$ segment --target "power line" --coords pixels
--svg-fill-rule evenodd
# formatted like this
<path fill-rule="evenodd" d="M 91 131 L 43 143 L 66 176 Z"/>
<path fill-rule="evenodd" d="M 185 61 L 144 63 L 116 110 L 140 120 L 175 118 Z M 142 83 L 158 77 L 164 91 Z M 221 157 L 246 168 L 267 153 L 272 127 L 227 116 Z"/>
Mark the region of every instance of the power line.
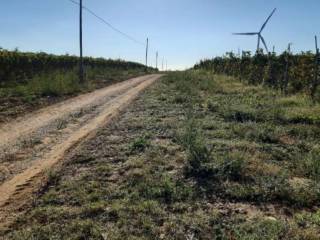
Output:
<path fill-rule="evenodd" d="M 138 40 L 126 33 L 120 30 L 94 12 L 94 11 L 83 5 L 82 4 L 82 9 L 86 10 L 89 13 L 93 16 L 97 18 L 99 20 L 104 24 L 108 26 L 109 28 L 118 33 L 129 40 L 130 40 L 139 45 L 146 47 L 146 43 L 142 42 Z M 80 3 L 75 0 L 67 0 L 74 4 L 80 7 Z M 151 46 L 147 46 L 149 52 L 154 52 L 155 54 L 155 50 L 151 48 L 149 47 Z"/>
<path fill-rule="evenodd" d="M 96 13 L 85 6 L 83 6 L 83 10 L 84 9 L 92 15 L 98 19 L 110 28 L 116 32 L 120 34 L 130 40 L 140 45 L 145 46 L 145 43 L 141 42 L 137 40 L 131 36 L 118 29 L 115 27 L 110 23 L 103 18 L 96 14 Z M 79 5 L 79 3 L 74 0 L 67 0 L 74 4 Z"/>

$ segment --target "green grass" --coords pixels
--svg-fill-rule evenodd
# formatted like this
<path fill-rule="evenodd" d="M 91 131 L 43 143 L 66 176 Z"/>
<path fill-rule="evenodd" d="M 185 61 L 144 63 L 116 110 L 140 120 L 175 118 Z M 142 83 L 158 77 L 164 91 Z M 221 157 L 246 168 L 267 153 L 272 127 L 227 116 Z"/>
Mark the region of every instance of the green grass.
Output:
<path fill-rule="evenodd" d="M 69 70 L 56 70 L 44 73 L 40 73 L 34 76 L 30 79 L 23 82 L 10 81 L 0 86 L 0 122 L 5 121 L 5 122 L 20 115 L 51 104 L 55 102 L 100 88 L 128 79 L 146 74 L 144 67 L 128 70 L 112 68 L 98 68 L 86 67 L 86 81 L 80 84 L 77 69 Z"/>
<path fill-rule="evenodd" d="M 83 145 L 78 152 L 72 155 L 58 175 L 49 173 L 50 183 L 46 191 L 38 197 L 33 208 L 14 225 L 12 231 L 6 236 L 10 239 L 209 239 L 269 240 L 274 239 L 320 239 L 319 207 L 320 193 L 319 170 L 319 140 L 320 128 L 316 121 L 295 121 L 297 115 L 310 119 L 320 114 L 319 107 L 300 95 L 284 97 L 271 90 L 246 85 L 229 77 L 213 75 L 207 72 L 195 71 L 169 74 L 151 88 L 112 125 L 101 130 L 96 137 Z"/>
<path fill-rule="evenodd" d="M 271 91 L 262 88 L 243 85 L 230 78 L 222 76 L 216 76 L 215 83 L 220 87 L 216 88 L 214 84 L 212 89 L 204 89 L 200 87 L 208 81 L 212 81 L 212 77 L 207 77 L 207 73 L 199 72 L 191 72 L 190 75 L 198 76 L 186 78 L 181 74 L 176 76 L 177 95 L 190 95 L 190 90 L 186 87 L 181 89 L 179 81 L 190 85 L 194 92 L 198 93 L 192 100 L 192 107 L 193 119 L 197 120 L 199 126 L 191 129 L 186 122 L 186 130 L 193 134 L 202 129 L 202 141 L 195 140 L 185 148 L 191 153 L 190 168 L 195 170 L 193 175 L 200 176 L 204 175 L 207 179 L 217 181 L 215 174 L 229 181 L 218 185 L 220 194 L 225 195 L 232 199 L 256 201 L 279 201 L 284 204 L 300 206 L 312 206 L 319 201 L 319 182 L 317 176 L 319 161 L 319 154 L 313 150 L 310 154 L 311 150 L 317 147 L 317 139 L 310 129 L 320 132 L 316 120 L 320 113 L 318 105 L 314 105 L 302 96 L 285 98 Z M 289 182 L 296 178 L 304 178 L 307 185 L 306 191 L 302 191 Z M 256 164 L 267 165 L 278 170 L 274 173 L 270 172 L 256 172 Z M 214 185 L 206 182 L 203 187 L 210 192 L 216 194 L 217 190 Z M 302 137 L 292 135 L 294 131 L 299 131 Z M 203 77 L 201 86 L 198 81 L 199 76 Z M 302 157 L 297 162 L 295 155 Z M 209 155 L 209 149 L 214 149 Z M 201 170 L 205 168 L 203 175 Z M 207 127 L 208 125 L 217 127 Z M 304 167 L 299 166 L 301 163 Z"/>
<path fill-rule="evenodd" d="M 142 69 L 133 70 L 129 71 L 106 68 L 105 69 L 95 68 L 86 68 L 86 77 L 87 81 L 83 84 L 79 83 L 78 73 L 76 69 L 67 71 L 53 71 L 49 73 L 40 73 L 24 83 L 12 83 L 4 87 L 0 88 L 0 97 L 21 97 L 27 100 L 31 101 L 39 97 L 48 96 L 54 96 L 52 97 L 74 94 L 83 91 L 89 91 L 94 89 L 104 83 L 106 86 L 108 80 L 110 84 L 133 76 L 137 76 L 144 72 Z"/>
<path fill-rule="evenodd" d="M 150 144 L 147 138 L 148 137 L 142 136 L 144 137 L 140 137 L 134 140 L 135 141 L 131 144 L 130 148 L 132 153 L 133 152 L 143 152 L 149 145 L 150 147 Z"/>

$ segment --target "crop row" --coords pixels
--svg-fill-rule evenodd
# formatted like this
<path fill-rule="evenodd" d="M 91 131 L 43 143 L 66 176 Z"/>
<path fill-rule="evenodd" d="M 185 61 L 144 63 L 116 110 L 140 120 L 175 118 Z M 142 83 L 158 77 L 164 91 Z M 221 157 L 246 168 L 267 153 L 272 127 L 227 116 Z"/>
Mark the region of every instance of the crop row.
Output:
<path fill-rule="evenodd" d="M 291 93 L 303 92 L 308 94 L 314 99 L 317 94 L 320 79 L 319 72 L 319 56 L 317 60 L 316 55 L 310 52 L 304 52 L 297 54 L 293 54 L 289 52 L 285 52 L 280 55 L 272 53 L 265 55 L 261 52 L 257 52 L 254 56 L 249 52 L 243 52 L 241 57 L 237 56 L 232 53 L 228 53 L 224 56 L 202 61 L 193 68 L 198 69 L 203 69 L 212 70 L 216 73 L 220 74 L 224 74 L 236 77 L 243 81 L 246 81 L 250 84 L 262 84 L 277 89 L 286 94 Z"/>
<path fill-rule="evenodd" d="M 78 67 L 79 62 L 79 58 L 75 56 L 65 55 L 59 56 L 50 54 L 42 53 L 27 53 L 16 51 L 11 51 L 0 49 L 0 85 L 6 83 L 13 83 L 11 82 L 21 83 L 26 81 L 30 79 L 36 75 L 53 72 L 58 70 L 61 71 L 67 71 L 72 70 Z M 100 58 L 84 57 L 84 63 L 85 67 L 92 68 L 106 68 L 119 70 L 124 69 L 122 70 L 142 69 L 146 67 L 141 64 L 132 62 L 128 62 L 121 60 L 113 60 Z"/>

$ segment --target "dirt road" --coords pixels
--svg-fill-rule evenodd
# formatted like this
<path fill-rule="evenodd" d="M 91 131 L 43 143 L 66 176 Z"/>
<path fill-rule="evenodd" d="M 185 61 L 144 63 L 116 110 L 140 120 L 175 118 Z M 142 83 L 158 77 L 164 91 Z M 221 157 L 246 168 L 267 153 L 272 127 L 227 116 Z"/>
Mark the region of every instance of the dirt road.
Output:
<path fill-rule="evenodd" d="M 94 135 L 96 129 L 106 124 L 123 109 L 143 90 L 155 81 L 161 77 L 161 75 L 150 75 L 133 79 L 71 99 L 67 101 L 57 104 L 20 118 L 13 122 L 0 126 L 0 202 L 0 228 L 4 226 L 11 220 L 15 218 L 15 214 L 19 214 L 32 194 L 43 184 L 44 173 L 61 161 L 68 150 L 74 147 L 83 139 Z"/>

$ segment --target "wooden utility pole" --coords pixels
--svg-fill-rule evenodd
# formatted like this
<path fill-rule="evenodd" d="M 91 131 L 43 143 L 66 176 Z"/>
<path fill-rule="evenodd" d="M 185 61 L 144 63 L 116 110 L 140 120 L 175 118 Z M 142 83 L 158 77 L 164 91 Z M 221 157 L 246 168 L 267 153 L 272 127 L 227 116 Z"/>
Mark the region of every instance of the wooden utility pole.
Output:
<path fill-rule="evenodd" d="M 316 50 L 315 59 L 315 67 L 314 78 L 313 82 L 311 86 L 311 98 L 314 100 L 315 95 L 317 88 L 319 84 L 318 82 L 319 80 L 319 71 L 320 57 L 318 45 L 317 36 L 315 36 L 315 46 Z"/>
<path fill-rule="evenodd" d="M 82 0 L 80 0 L 80 20 L 79 28 L 80 46 L 80 55 L 79 72 L 79 77 L 80 83 L 83 83 L 84 81 L 84 76 L 83 59 L 83 48 L 82 31 L 82 11 L 83 9 Z"/>
<path fill-rule="evenodd" d="M 162 59 L 162 71 L 164 71 L 164 59 Z"/>
<path fill-rule="evenodd" d="M 158 69 L 158 50 L 156 53 L 156 69 Z"/>
<path fill-rule="evenodd" d="M 146 68 L 148 68 L 148 54 L 149 42 L 149 38 L 147 38 L 146 47 Z"/>

